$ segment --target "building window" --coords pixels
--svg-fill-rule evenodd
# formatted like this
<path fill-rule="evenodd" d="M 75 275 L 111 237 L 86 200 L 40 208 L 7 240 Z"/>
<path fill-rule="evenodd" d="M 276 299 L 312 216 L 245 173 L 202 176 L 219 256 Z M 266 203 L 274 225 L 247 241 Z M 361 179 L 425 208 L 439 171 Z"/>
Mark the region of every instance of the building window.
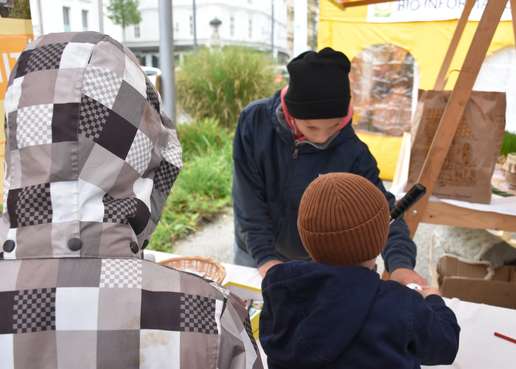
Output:
<path fill-rule="evenodd" d="M 82 25 L 83 31 L 87 31 L 88 29 L 88 10 L 82 10 Z"/>
<path fill-rule="evenodd" d="M 152 67 L 159 68 L 159 57 L 156 55 L 152 55 Z"/>
<path fill-rule="evenodd" d="M 64 30 L 65 32 L 69 32 L 71 31 L 70 22 L 70 7 L 63 7 L 63 18 Z"/>
<path fill-rule="evenodd" d="M 248 35 L 249 39 L 252 39 L 253 35 L 253 22 L 251 18 L 249 19 L 248 28 Z"/>
<path fill-rule="evenodd" d="M 235 33 L 235 20 L 233 14 L 230 18 L 230 33 L 231 37 L 233 37 Z"/>
<path fill-rule="evenodd" d="M 141 37 L 140 26 L 139 24 L 134 26 L 134 36 L 135 38 L 139 38 Z"/>
<path fill-rule="evenodd" d="M 191 16 L 189 17 L 190 31 L 190 35 L 193 35 L 193 16 Z"/>
<path fill-rule="evenodd" d="M 179 22 L 175 22 L 175 26 L 174 31 L 175 33 L 179 33 L 180 28 L 179 26 Z"/>

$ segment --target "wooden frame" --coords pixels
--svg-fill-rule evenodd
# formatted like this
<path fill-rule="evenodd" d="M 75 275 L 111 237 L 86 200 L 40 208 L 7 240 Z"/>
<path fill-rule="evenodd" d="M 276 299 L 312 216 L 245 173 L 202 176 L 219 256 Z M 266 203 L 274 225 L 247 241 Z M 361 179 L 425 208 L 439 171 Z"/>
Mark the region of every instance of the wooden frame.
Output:
<path fill-rule="evenodd" d="M 516 46 L 516 0 L 512 0 L 510 1 L 511 5 L 511 12 L 512 18 L 513 30 L 515 42 L 515 48 Z"/>
<path fill-rule="evenodd" d="M 335 1 L 340 7 L 345 8 L 361 6 L 377 4 L 382 3 L 398 1 L 399 0 L 353 0 L 355 1 L 349 0 L 337 0 Z"/>
<path fill-rule="evenodd" d="M 429 197 L 432 193 L 461 119 L 466 105 L 486 54 L 508 0 L 489 0 L 477 28 L 456 83 L 439 124 L 422 169 L 418 181 L 427 187 L 427 195 L 406 214 L 405 219 L 412 234 L 414 234 L 420 222 L 424 221 L 441 224 L 449 224 L 456 225 L 459 221 L 461 225 L 471 228 L 491 228 L 502 229 L 516 223 L 516 217 L 507 218 L 495 213 L 483 213 L 441 204 L 429 204 Z M 470 218 L 474 215 L 474 223 L 457 219 L 463 217 Z M 450 45 L 447 55 L 454 52 L 453 48 L 457 46 Z M 495 218 L 504 224 L 503 228 L 499 223 L 492 223 Z M 513 27 L 515 27 L 516 20 L 513 18 Z M 439 74 L 444 76 L 447 71 Z M 511 0 L 514 4 L 516 0 Z"/>
<path fill-rule="evenodd" d="M 474 5 L 476 0 L 467 0 L 465 7 L 459 20 L 453 36 L 441 67 L 433 89 L 436 90 L 443 90 L 445 86 L 447 74 L 452 61 L 459 42 L 462 36 L 464 30 L 466 26 L 472 9 Z"/>
<path fill-rule="evenodd" d="M 463 208 L 440 202 L 430 202 L 425 210 L 421 221 L 425 223 L 436 224 L 444 224 L 458 227 L 480 229 L 488 229 L 513 232 L 516 232 L 516 217 L 514 216 L 491 212 L 482 212 L 470 209 Z"/>
<path fill-rule="evenodd" d="M 426 186 L 428 194 L 405 215 L 405 219 L 413 236 L 420 222 L 450 225 L 460 227 L 482 229 L 491 229 L 503 231 L 516 232 L 516 217 L 497 213 L 472 210 L 440 202 L 428 202 L 439 175 L 470 96 L 474 84 L 506 5 L 510 1 L 511 5 L 513 29 L 516 46 L 516 0 L 492 0 L 488 0 L 486 7 L 475 32 L 458 78 L 435 134 L 419 177 L 419 182 Z M 468 0 L 461 16 L 435 82 L 434 89 L 441 90 L 445 88 L 447 74 L 474 4 L 476 0 Z M 354 1 L 334 0 L 337 4 L 343 8 L 389 2 L 394 0 L 358 0 Z"/>

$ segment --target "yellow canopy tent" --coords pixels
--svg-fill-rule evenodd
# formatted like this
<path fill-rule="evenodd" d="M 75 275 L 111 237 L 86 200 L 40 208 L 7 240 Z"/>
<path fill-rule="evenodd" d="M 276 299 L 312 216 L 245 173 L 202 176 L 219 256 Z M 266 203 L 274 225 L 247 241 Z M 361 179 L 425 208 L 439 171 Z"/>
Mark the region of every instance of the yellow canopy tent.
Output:
<path fill-rule="evenodd" d="M 2 176 L 4 172 L 3 168 L 5 155 L 4 152 L 5 141 L 4 122 L 4 97 L 8 82 L 8 77 L 11 69 L 13 68 L 18 56 L 32 38 L 32 25 L 31 20 L 4 18 L 0 17 L 0 172 Z M 3 179 L 0 182 L 0 193 L 3 193 Z"/>
<path fill-rule="evenodd" d="M 345 53 L 353 63 L 354 59 L 363 51 L 375 45 L 392 44 L 407 51 L 414 58 L 418 73 L 414 75 L 415 83 L 420 89 L 432 89 L 449 46 L 457 24 L 457 19 L 422 21 L 389 21 L 383 22 L 376 17 L 376 21 L 371 21 L 371 11 L 382 11 L 395 13 L 400 6 L 410 4 L 410 0 L 404 0 L 385 4 L 343 8 L 338 1 L 330 0 L 320 0 L 320 20 L 318 36 L 318 44 L 319 48 L 330 46 Z M 402 137 L 373 134 L 361 131 L 358 135 L 366 142 L 378 161 L 382 179 L 388 180 L 393 178 Z M 514 46 L 514 36 L 511 19 L 500 22 L 488 51 L 488 56 L 501 49 Z M 460 69 L 478 22 L 469 20 L 466 26 L 450 66 L 450 71 L 456 71 Z M 451 88 L 455 83 L 458 73 L 450 73 L 446 86 Z M 459 7 L 465 1 L 457 0 L 450 0 Z M 420 5 L 426 1 L 418 1 Z"/>

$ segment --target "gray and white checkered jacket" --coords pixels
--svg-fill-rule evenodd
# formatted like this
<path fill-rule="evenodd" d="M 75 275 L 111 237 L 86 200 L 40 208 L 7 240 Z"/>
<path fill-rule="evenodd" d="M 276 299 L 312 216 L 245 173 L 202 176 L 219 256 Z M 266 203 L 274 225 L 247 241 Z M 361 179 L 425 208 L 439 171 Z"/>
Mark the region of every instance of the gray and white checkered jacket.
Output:
<path fill-rule="evenodd" d="M 134 54 L 108 36 L 92 32 L 52 34 L 39 38 L 21 54 L 11 75 L 5 99 L 6 129 L 6 170 L 3 212 L 0 222 L 0 360 L 1 369 L 89 369 L 182 368 L 196 369 L 249 368 L 262 368 L 254 339 L 248 332 L 248 315 L 241 302 L 203 279 L 143 260 L 142 253 L 158 221 L 165 201 L 182 165 L 180 145 L 173 125 L 160 111 L 161 99 L 140 68 Z"/>

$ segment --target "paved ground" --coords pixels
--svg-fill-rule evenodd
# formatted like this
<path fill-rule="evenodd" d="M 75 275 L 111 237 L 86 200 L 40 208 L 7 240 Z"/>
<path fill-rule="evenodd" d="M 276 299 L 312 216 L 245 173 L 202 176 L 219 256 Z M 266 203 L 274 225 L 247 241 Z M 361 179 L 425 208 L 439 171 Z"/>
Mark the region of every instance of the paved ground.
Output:
<path fill-rule="evenodd" d="M 210 256 L 222 262 L 232 262 L 233 256 L 233 216 L 230 209 L 227 212 L 212 223 L 207 225 L 198 232 L 183 240 L 176 243 L 172 252 L 183 255 L 191 255 Z M 451 239 L 445 236 L 448 232 L 449 227 L 425 224 L 421 224 L 419 227 L 415 237 L 415 241 L 418 247 L 417 265 L 416 270 L 425 277 L 430 280 L 434 279 L 435 266 L 438 259 L 443 253 L 443 242 L 450 244 L 454 244 L 453 237 L 457 237 L 456 244 L 461 242 L 458 235 L 451 236 Z M 381 270 L 384 268 L 380 265 Z"/>
<path fill-rule="evenodd" d="M 210 256 L 222 262 L 227 262 L 231 263 L 233 259 L 233 218 L 232 211 L 228 209 L 228 211 L 213 222 L 203 227 L 202 229 L 183 240 L 176 242 L 173 246 L 173 252 L 177 254 L 183 255 Z"/>

